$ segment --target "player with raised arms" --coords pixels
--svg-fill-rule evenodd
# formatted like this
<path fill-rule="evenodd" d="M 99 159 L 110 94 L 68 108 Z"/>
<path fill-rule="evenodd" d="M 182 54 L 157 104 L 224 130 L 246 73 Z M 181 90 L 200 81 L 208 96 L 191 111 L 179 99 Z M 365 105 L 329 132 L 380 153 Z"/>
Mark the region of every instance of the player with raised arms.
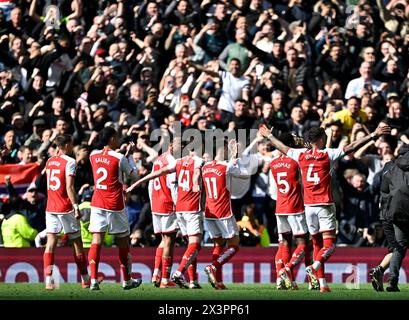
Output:
<path fill-rule="evenodd" d="M 87 269 L 87 260 L 83 248 L 81 236 L 81 229 L 79 221 L 81 216 L 74 187 L 74 181 L 76 170 L 76 164 L 75 160 L 69 156 L 73 150 L 73 144 L 71 136 L 67 135 L 58 135 L 54 142 L 56 146 L 56 156 L 51 157 L 47 162 L 45 168 L 47 180 L 46 232 L 47 232 L 47 242 L 43 258 L 45 278 L 45 288 L 49 290 L 55 289 L 55 284 L 52 276 L 55 252 L 59 234 L 63 231 L 73 243 L 73 247 L 74 259 L 80 272 L 83 288 L 89 288 L 90 281 Z"/>
<path fill-rule="evenodd" d="M 262 126 L 259 130 L 262 135 L 270 140 L 277 149 L 291 158 L 298 162 L 301 170 L 304 195 L 304 199 L 305 211 L 308 229 L 312 237 L 314 250 L 313 255 L 314 263 L 306 268 L 306 272 L 314 285 L 319 282 L 320 292 L 331 292 L 326 282 L 324 268 L 324 262 L 328 260 L 335 250 L 336 234 L 336 220 L 335 207 L 332 196 L 331 183 L 331 173 L 333 172 L 335 161 L 347 154 L 356 150 L 371 140 L 383 135 L 389 135 L 392 129 L 386 125 L 380 125 L 373 133 L 348 145 L 342 149 L 326 148 L 327 136 L 324 128 L 318 127 L 311 128 L 308 133 L 308 140 L 311 145 L 310 149 L 305 148 L 297 149 L 291 148 L 278 140 L 266 126 Z"/>
<path fill-rule="evenodd" d="M 175 161 L 170 160 L 167 166 L 163 166 L 159 169 L 153 171 L 149 174 L 136 182 L 126 190 L 129 192 L 143 183 L 150 180 L 157 181 L 156 184 L 161 186 L 165 179 L 160 180 L 160 177 L 165 177 L 176 172 L 177 186 L 177 197 L 175 209 L 178 225 L 181 231 L 182 235 L 188 237 L 188 246 L 183 255 L 182 260 L 177 271 L 172 275 L 171 280 L 182 288 L 198 289 L 200 286 L 197 282 L 197 276 L 196 269 L 198 252 L 200 252 L 203 229 L 203 216 L 201 206 L 200 177 L 203 160 L 197 156 L 194 151 L 190 151 L 188 155 Z M 183 274 L 187 269 L 190 281 L 189 286 L 186 283 Z M 175 138 L 173 142 L 174 147 L 179 143 L 180 139 Z M 152 205 L 159 202 L 152 198 Z M 162 197 L 166 194 L 162 191 Z M 156 197 L 155 192 L 151 196 Z"/>
<path fill-rule="evenodd" d="M 115 235 L 116 243 L 119 250 L 119 259 L 122 278 L 122 288 L 126 290 L 138 287 L 142 283 L 142 279 L 132 279 L 132 259 L 129 246 L 129 239 L 130 232 L 128 218 L 124 202 L 123 185 L 127 179 L 137 180 L 137 170 L 132 156 L 127 157 L 133 147 L 132 143 L 128 145 L 126 156 L 113 150 L 119 149 L 119 136 L 115 129 L 107 127 L 100 132 L 99 137 L 100 143 L 104 146 L 102 150 L 94 150 L 90 155 L 90 159 L 94 180 L 94 191 L 91 202 L 91 210 L 89 230 L 92 234 L 92 241 L 88 257 L 91 274 L 91 290 L 100 290 L 97 278 L 101 247 L 106 231 L 110 234 Z"/>
<path fill-rule="evenodd" d="M 279 276 L 277 280 L 277 289 L 298 289 L 293 272 L 294 268 L 311 252 L 306 250 L 309 239 L 308 229 L 306 221 L 302 193 L 302 189 L 300 181 L 299 166 L 297 162 L 279 151 L 270 164 L 271 173 L 277 186 L 276 217 L 279 236 L 279 247 L 276 256 L 276 262 L 277 272 Z M 295 140 L 291 133 L 284 133 L 277 138 L 284 144 L 292 148 L 295 148 Z M 297 246 L 291 257 L 291 250 L 292 236 L 294 236 Z"/>
<path fill-rule="evenodd" d="M 234 140 L 230 140 L 228 144 L 226 139 L 223 147 L 218 149 L 215 159 L 205 164 L 202 168 L 202 178 L 204 182 L 206 193 L 205 220 L 204 221 L 211 237 L 214 243 L 214 247 L 212 257 L 212 264 L 208 265 L 204 270 L 208 277 L 210 284 L 216 289 L 227 289 L 223 282 L 222 275 L 222 266 L 235 256 L 239 250 L 239 229 L 232 211 L 231 200 L 231 184 L 232 174 L 240 174 L 242 171 L 237 163 L 236 155 L 237 153 L 237 144 Z M 223 160 L 229 158 L 229 151 L 231 156 L 229 161 Z"/>

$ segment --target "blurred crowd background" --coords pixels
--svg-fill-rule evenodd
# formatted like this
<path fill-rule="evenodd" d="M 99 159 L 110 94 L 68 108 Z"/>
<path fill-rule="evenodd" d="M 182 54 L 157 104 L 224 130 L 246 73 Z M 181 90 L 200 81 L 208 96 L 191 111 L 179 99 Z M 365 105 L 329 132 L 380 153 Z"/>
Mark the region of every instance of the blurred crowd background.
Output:
<path fill-rule="evenodd" d="M 98 146 L 98 133 L 104 126 L 114 126 L 122 137 L 122 151 L 130 140 L 138 145 L 133 155 L 141 177 L 149 172 L 158 154 L 150 138 L 151 130 L 160 129 L 164 136 L 174 134 L 176 123 L 181 122 L 182 129 L 195 128 L 203 134 L 206 130 L 219 128 L 228 132 L 255 129 L 263 123 L 279 132 L 290 132 L 302 138 L 312 126 L 322 126 L 332 133 L 330 147 L 338 148 L 368 134 L 382 121 L 392 126 L 392 135 L 372 142 L 342 159 L 333 175 L 333 191 L 336 202 L 338 226 L 338 244 L 363 247 L 386 246 L 386 241 L 379 219 L 380 172 L 385 163 L 394 159 L 402 145 L 409 143 L 409 0 L 320 0 L 229 0 L 155 0 L 124 0 L 120 1 L 90 0 L 0 0 L 0 164 L 26 165 L 35 162 L 42 170 L 47 159 L 55 153 L 53 141 L 59 133 L 73 134 L 77 167 L 76 189 L 81 200 L 84 245 L 91 243 L 87 228 L 93 184 L 89 153 Z M 272 147 L 260 137 L 250 142 L 255 147 L 259 166 L 244 188 L 233 189 L 232 200 L 235 216 L 241 227 L 242 246 L 266 246 L 276 243 L 278 239 L 274 214 L 275 196 L 269 173 Z M 0 215 L 3 246 L 42 246 L 44 242 L 46 187 L 44 175 L 40 174 L 35 182 L 20 193 L 6 174 L 0 183 L 5 187 Z M 155 246 L 158 241 L 153 234 L 147 184 L 126 196 L 133 246 Z M 105 245 L 115 245 L 115 239 L 107 236 Z M 67 245 L 67 240 L 62 236 L 60 245 Z"/>

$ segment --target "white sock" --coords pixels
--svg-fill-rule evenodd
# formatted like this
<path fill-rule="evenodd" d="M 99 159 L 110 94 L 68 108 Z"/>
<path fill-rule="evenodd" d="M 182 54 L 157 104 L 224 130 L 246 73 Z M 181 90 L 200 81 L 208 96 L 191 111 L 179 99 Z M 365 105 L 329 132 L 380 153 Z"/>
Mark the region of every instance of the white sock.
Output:
<path fill-rule="evenodd" d="M 319 278 L 319 281 L 320 287 L 327 287 L 327 283 L 325 278 Z"/>
<path fill-rule="evenodd" d="M 47 283 L 45 284 L 51 284 L 52 282 L 52 276 L 46 276 L 45 282 Z"/>
<path fill-rule="evenodd" d="M 319 261 L 314 261 L 313 265 L 312 266 L 315 271 L 316 271 L 320 268 L 321 264 Z"/>

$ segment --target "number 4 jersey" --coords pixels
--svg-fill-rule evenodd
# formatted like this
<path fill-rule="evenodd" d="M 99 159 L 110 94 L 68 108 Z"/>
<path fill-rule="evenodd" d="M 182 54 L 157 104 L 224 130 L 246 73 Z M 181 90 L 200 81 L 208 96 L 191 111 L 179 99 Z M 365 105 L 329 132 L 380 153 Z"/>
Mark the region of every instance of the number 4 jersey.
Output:
<path fill-rule="evenodd" d="M 271 172 L 277 187 L 277 193 L 276 210 L 275 214 L 280 215 L 284 215 L 299 214 L 304 212 L 304 206 L 302 197 L 298 162 L 284 155 L 280 155 L 271 161 L 270 166 Z"/>
<path fill-rule="evenodd" d="M 64 214 L 73 211 L 73 207 L 66 190 L 66 176 L 75 176 L 76 164 L 74 159 L 66 155 L 58 155 L 50 158 L 46 164 L 47 186 L 47 201 L 46 212 L 52 214 Z"/>
<path fill-rule="evenodd" d="M 125 178 L 130 176 L 134 170 L 130 165 L 127 158 L 124 155 L 107 148 L 100 150 L 94 150 L 90 156 L 94 181 L 94 191 L 91 203 L 91 207 L 113 211 L 121 211 L 124 209 L 123 184 Z"/>
<path fill-rule="evenodd" d="M 290 148 L 287 153 L 287 156 L 298 162 L 302 173 L 302 181 L 304 188 L 304 202 L 305 206 L 329 205 L 333 203 L 331 185 L 331 174 L 334 168 L 335 161 L 345 155 L 344 151 L 341 149 L 326 148 L 322 150 L 314 149 L 294 149 Z"/>

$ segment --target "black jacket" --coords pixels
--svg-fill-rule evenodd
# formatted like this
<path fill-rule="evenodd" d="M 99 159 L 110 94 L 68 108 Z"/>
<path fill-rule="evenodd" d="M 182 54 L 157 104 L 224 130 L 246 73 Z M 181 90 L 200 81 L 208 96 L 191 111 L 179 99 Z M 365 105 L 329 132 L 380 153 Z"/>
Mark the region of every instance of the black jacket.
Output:
<path fill-rule="evenodd" d="M 389 170 L 384 175 L 382 180 L 381 189 L 383 199 L 382 204 L 383 208 L 381 210 L 385 216 L 385 220 L 396 222 L 409 222 L 409 199 L 409 151 L 396 160 Z"/>

